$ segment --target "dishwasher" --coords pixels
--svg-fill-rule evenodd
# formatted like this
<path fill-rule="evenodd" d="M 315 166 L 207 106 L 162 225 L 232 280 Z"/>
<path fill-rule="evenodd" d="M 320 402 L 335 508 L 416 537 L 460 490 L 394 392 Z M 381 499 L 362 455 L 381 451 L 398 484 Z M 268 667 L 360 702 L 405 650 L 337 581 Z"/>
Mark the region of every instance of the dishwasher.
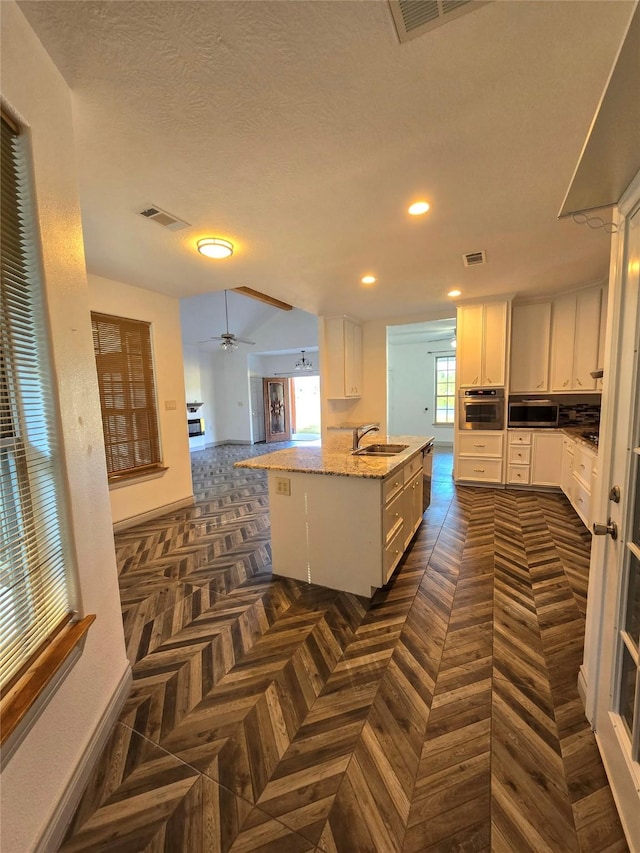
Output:
<path fill-rule="evenodd" d="M 423 448 L 423 512 L 427 509 L 430 504 L 431 496 L 433 458 L 433 452 L 434 446 L 432 441 Z"/>

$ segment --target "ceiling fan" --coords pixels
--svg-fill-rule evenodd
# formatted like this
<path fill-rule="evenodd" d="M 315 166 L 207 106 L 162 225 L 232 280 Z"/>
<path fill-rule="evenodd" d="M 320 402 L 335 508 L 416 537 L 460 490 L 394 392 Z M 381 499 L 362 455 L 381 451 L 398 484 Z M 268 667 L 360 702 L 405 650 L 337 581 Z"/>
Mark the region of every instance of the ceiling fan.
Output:
<path fill-rule="evenodd" d="M 200 341 L 197 343 L 204 343 L 210 340 L 217 340 L 221 342 L 220 345 L 225 351 L 230 351 L 237 348 L 238 343 L 242 343 L 250 345 L 255 345 L 255 342 L 246 339 L 229 332 L 228 310 L 227 295 L 227 289 L 224 292 L 226 327 L 226 332 L 225 332 L 218 336 L 212 336 L 204 341 Z"/>

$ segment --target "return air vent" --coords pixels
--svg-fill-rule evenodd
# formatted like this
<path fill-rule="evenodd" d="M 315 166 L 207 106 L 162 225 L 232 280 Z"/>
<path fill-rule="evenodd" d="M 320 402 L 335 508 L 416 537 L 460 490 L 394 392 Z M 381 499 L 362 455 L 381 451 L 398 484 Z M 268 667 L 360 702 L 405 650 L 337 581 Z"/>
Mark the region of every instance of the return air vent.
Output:
<path fill-rule="evenodd" d="M 484 250 L 481 251 L 468 253 L 463 255 L 463 260 L 464 266 L 468 267 L 485 264 L 486 262 L 486 255 Z"/>
<path fill-rule="evenodd" d="M 172 231 L 177 231 L 185 228 L 190 227 L 190 223 L 181 220 L 164 210 L 155 205 L 150 205 L 139 211 L 140 215 Z"/>
<path fill-rule="evenodd" d="M 400 43 L 406 42 L 457 17 L 472 11 L 485 4 L 489 0 L 388 0 Z"/>

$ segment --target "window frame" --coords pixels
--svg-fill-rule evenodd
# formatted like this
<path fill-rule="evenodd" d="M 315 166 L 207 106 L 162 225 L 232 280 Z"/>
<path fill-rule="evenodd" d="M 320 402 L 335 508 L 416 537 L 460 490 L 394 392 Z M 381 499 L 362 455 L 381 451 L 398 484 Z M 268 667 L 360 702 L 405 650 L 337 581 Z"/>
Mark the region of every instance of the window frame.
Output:
<path fill-rule="evenodd" d="M 2 275 L 0 283 L 0 497 L 3 509 L 0 527 L 0 612 L 0 672 L 2 728 L 0 738 L 4 754 L 10 754 L 35 718 L 50 692 L 54 691 L 74 659 L 95 615 L 79 616 L 79 592 L 76 577 L 75 551 L 69 520 L 68 497 L 64 483 L 64 462 L 57 397 L 51 359 L 47 306 L 40 263 L 40 238 L 35 211 L 34 181 L 27 133 L 2 109 Z"/>
<path fill-rule="evenodd" d="M 110 486 L 132 479 L 145 477 L 167 470 L 163 463 L 153 352 L 152 323 L 145 321 L 92 311 L 91 317 L 108 479 Z"/>
<path fill-rule="evenodd" d="M 455 353 L 444 355 L 436 355 L 434 361 L 434 418 L 433 425 L 440 427 L 453 427 L 455 423 L 455 381 L 457 365 L 456 354 Z M 448 363 L 445 370 L 452 378 L 447 380 L 447 385 L 452 388 L 451 393 L 443 394 L 438 394 L 438 373 L 443 368 L 439 368 L 439 362 L 448 362 L 453 361 L 453 371 Z M 446 405 L 446 412 L 451 414 L 451 419 L 445 421 L 439 420 L 439 414 L 438 399 L 444 397 L 451 401 L 451 405 Z"/>

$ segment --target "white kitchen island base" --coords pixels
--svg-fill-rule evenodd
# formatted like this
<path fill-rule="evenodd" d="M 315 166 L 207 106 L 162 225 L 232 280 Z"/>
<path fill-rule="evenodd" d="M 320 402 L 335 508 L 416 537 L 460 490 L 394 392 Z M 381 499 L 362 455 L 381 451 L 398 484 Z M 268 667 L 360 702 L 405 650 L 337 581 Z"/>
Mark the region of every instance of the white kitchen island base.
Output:
<path fill-rule="evenodd" d="M 347 449 L 324 451 L 309 449 L 284 450 L 238 463 L 238 467 L 262 468 L 268 472 L 273 573 L 367 597 L 388 582 L 422 520 L 422 449 L 431 440 L 403 437 L 408 449 L 392 458 L 354 457 Z"/>

